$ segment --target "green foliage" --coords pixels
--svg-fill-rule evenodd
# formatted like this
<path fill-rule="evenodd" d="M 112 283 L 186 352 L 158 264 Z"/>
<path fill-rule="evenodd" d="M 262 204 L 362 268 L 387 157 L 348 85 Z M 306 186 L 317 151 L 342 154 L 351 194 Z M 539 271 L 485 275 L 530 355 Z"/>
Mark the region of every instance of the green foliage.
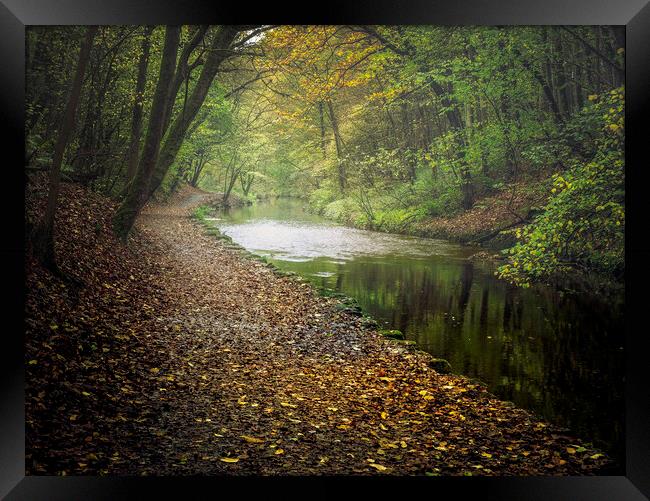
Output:
<path fill-rule="evenodd" d="M 402 232 L 438 224 L 453 237 L 489 236 L 527 206 L 506 207 L 497 215 L 482 213 L 487 224 L 472 225 L 474 214 L 491 207 L 480 199 L 490 195 L 523 194 L 526 184 L 540 189 L 552 181 L 549 204 L 532 225 L 519 230 L 518 242 L 499 275 L 521 286 L 576 267 L 622 273 L 622 237 L 624 224 L 622 90 L 609 91 L 621 84 L 624 59 L 620 28 L 601 26 L 548 27 L 412 26 L 279 26 L 249 40 L 232 54 L 186 132 L 158 193 L 169 194 L 183 182 L 253 201 L 260 196 L 303 196 L 313 210 L 338 221 L 369 229 Z M 147 128 L 152 98 L 159 73 L 165 27 L 153 29 L 143 96 L 134 95 L 146 29 L 132 26 L 102 26 L 92 50 L 75 129 L 65 155 L 63 170 L 65 177 L 114 196 L 123 193 L 128 181 L 124 166 L 131 142 L 131 120 L 138 102 L 142 104 L 141 143 Z M 30 27 L 26 32 L 26 163 L 31 171 L 48 167 L 83 29 L 78 27 Z M 218 31 L 211 27 L 186 61 L 192 68 L 178 88 L 170 116 L 183 117 L 206 62 L 205 48 Z M 180 50 L 187 48 L 199 27 L 183 26 Z"/>
<path fill-rule="evenodd" d="M 212 209 L 208 206 L 198 206 L 200 207 L 196 208 L 192 215 L 194 219 L 195 219 L 199 221 L 204 221 L 207 216 L 211 213 Z"/>
<path fill-rule="evenodd" d="M 390 232 L 403 232 L 408 225 L 423 219 L 427 216 L 427 212 L 425 208 L 421 207 L 413 207 L 409 208 L 400 208 L 378 211 L 377 213 L 375 225 L 377 229 Z"/>
<path fill-rule="evenodd" d="M 363 223 L 367 220 L 357 213 L 354 201 L 348 198 L 335 200 L 324 207 L 323 214 L 327 218 L 347 223 L 353 223 L 358 222 Z"/>
<path fill-rule="evenodd" d="M 425 208 L 427 212 L 430 216 L 440 216 L 453 214 L 461 210 L 461 194 L 456 188 L 451 188 L 441 192 L 437 197 L 431 199 L 426 203 Z"/>
<path fill-rule="evenodd" d="M 327 186 L 323 186 L 311 192 L 308 199 L 309 205 L 315 212 L 319 213 L 323 213 L 327 205 L 332 202 L 336 199 L 336 194 L 332 188 Z"/>
<path fill-rule="evenodd" d="M 516 233 L 518 243 L 508 251 L 509 262 L 498 269 L 497 274 L 517 285 L 528 286 L 532 280 L 546 279 L 559 272 L 565 272 L 577 268 L 585 270 L 594 269 L 619 275 L 624 271 L 624 237 L 625 217 L 624 194 L 624 91 L 622 87 L 601 96 L 589 96 L 596 103 L 586 112 L 590 117 L 598 116 L 600 120 L 600 130 L 595 142 L 597 150 L 593 160 L 586 162 L 575 162 L 568 171 L 554 176 L 550 199 L 543 214 L 538 217 L 535 222 Z"/>

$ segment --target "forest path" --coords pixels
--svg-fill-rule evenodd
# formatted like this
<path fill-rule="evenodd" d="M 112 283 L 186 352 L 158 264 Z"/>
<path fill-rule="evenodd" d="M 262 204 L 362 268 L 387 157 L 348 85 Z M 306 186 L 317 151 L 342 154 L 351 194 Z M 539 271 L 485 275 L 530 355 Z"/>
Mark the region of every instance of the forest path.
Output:
<path fill-rule="evenodd" d="M 342 311 L 336 299 L 320 297 L 310 285 L 278 274 L 206 232 L 202 224 L 188 218 L 195 206 L 210 200 L 212 195 L 185 187 L 167 204 L 150 204 L 141 215 L 126 247 L 111 232 L 116 203 L 78 185 L 64 184 L 57 221 L 57 258 L 62 269 L 85 284 L 76 291 L 28 257 L 26 279 L 26 470 L 28 474 L 71 475 L 242 475 L 381 474 L 404 475 L 571 475 L 597 472 L 607 460 L 598 451 L 488 393 L 482 386 L 461 376 L 437 374 L 430 366 L 431 356 L 380 336 L 363 319 Z M 44 208 L 47 190 L 44 179 L 27 193 L 27 218 L 33 221 Z"/>
<path fill-rule="evenodd" d="M 384 339 L 364 326 L 362 320 L 337 310 L 337 300 L 320 298 L 308 284 L 275 275 L 268 267 L 226 247 L 186 217 L 209 196 L 193 194 L 179 197 L 172 205 L 151 207 L 143 215 L 138 225 L 158 246 L 165 260 L 167 311 L 163 336 L 169 364 L 159 369 L 169 382 L 157 397 L 164 400 L 159 464 L 155 474 L 425 474 L 546 474 L 564 471 L 580 472 L 584 463 L 566 450 L 569 438 L 556 435 L 525 412 L 497 399 L 463 377 L 440 375 L 428 367 L 429 356 Z"/>

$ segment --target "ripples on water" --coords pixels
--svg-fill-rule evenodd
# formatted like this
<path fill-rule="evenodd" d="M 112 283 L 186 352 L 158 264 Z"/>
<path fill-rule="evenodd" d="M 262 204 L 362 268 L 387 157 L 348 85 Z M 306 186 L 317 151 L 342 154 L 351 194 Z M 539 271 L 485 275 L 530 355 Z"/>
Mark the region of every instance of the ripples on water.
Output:
<path fill-rule="evenodd" d="M 302 221 L 282 221 L 266 218 L 261 218 L 234 224 L 226 222 L 218 225 L 222 231 L 245 248 L 264 252 L 276 258 L 291 261 L 300 261 L 325 257 L 337 260 L 348 260 L 363 256 L 392 256 L 397 255 L 415 258 L 427 258 L 433 255 L 451 257 L 466 257 L 469 251 L 442 240 L 426 239 L 373 232 L 325 223 Z"/>
<path fill-rule="evenodd" d="M 279 200 L 274 202 L 233 210 L 220 216 L 214 224 L 246 249 L 269 258 L 281 269 L 295 272 L 317 285 L 334 289 L 357 299 L 362 307 L 388 328 L 400 329 L 423 349 L 450 361 L 455 372 L 483 380 L 492 392 L 549 420 L 567 427 L 620 458 L 623 450 L 623 296 L 604 300 L 582 294 L 571 294 L 546 287 L 514 288 L 495 278 L 489 266 L 467 260 L 477 250 L 445 241 L 379 233 L 345 227 L 305 212 L 299 201 Z"/>

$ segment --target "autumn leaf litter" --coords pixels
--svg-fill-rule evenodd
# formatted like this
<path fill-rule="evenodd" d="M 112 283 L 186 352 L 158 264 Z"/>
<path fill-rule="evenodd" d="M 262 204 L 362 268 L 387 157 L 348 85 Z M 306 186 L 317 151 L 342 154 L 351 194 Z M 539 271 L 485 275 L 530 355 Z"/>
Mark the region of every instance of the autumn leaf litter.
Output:
<path fill-rule="evenodd" d="M 297 278 L 283 277 L 205 232 L 203 225 L 188 218 L 193 208 L 211 196 L 186 187 L 169 203 L 152 204 L 145 209 L 127 246 L 120 244 L 109 229 L 115 203 L 74 184 L 63 184 L 58 216 L 56 248 L 62 270 L 85 284 L 80 287 L 51 276 L 28 256 L 26 263 L 26 474 L 91 475 L 216 475 L 594 475 L 609 461 L 600 451 L 488 393 L 484 387 L 461 376 L 438 374 L 428 366 L 429 355 L 385 339 L 358 318 L 336 308 L 337 299 L 320 297 L 313 288 Z M 45 184 L 32 182 L 27 191 L 26 220 L 31 223 L 44 207 Z"/>

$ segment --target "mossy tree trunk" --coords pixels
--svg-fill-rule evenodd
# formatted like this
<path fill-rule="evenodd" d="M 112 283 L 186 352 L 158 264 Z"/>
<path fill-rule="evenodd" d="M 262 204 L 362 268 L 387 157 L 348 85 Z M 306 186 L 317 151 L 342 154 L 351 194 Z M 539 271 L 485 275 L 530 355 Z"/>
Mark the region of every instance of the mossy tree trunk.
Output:
<path fill-rule="evenodd" d="M 160 186 L 169 168 L 173 163 L 185 137 L 187 131 L 204 101 L 214 78 L 222 62 L 232 54 L 230 47 L 240 29 L 238 26 L 221 26 L 214 36 L 199 78 L 184 108 L 183 112 L 178 115 L 170 127 L 160 152 L 160 156 L 148 188 L 148 197 Z"/>
<path fill-rule="evenodd" d="M 168 95 L 170 90 L 180 38 L 180 26 L 167 26 L 159 76 L 154 95 L 147 132 L 138 168 L 126 194 L 125 198 L 115 214 L 113 221 L 114 231 L 125 242 L 138 215 L 148 198 L 149 185 L 158 159 Z"/>
<path fill-rule="evenodd" d="M 98 26 L 92 26 L 87 28 L 84 38 L 81 44 L 78 62 L 70 93 L 67 102 L 62 122 L 59 128 L 57 140 L 54 151 L 52 164 L 49 170 L 49 185 L 47 203 L 45 214 L 36 226 L 32 234 L 31 242 L 34 256 L 45 266 L 54 272 L 59 273 L 54 248 L 54 227 L 58 196 L 60 190 L 61 168 L 64 153 L 71 133 L 74 126 L 74 119 L 81 92 L 85 70 L 88 62 L 94 38 L 98 30 Z"/>
<path fill-rule="evenodd" d="M 150 46 L 151 44 L 150 36 L 153 30 L 153 26 L 146 26 L 142 43 L 142 51 L 140 56 L 132 116 L 131 136 L 127 158 L 126 184 L 124 193 L 128 193 L 128 185 L 133 179 L 137 169 L 141 135 L 143 110 L 143 103 Z"/>
<path fill-rule="evenodd" d="M 203 40 L 208 30 L 208 26 L 198 26 L 191 39 L 183 49 L 178 60 L 167 101 L 165 116 L 163 124 L 163 137 L 166 132 L 171 121 L 173 109 L 177 95 L 184 81 L 186 84 L 186 91 L 189 77 L 194 68 L 203 63 L 200 54 L 190 65 L 189 60 L 190 56 Z"/>

